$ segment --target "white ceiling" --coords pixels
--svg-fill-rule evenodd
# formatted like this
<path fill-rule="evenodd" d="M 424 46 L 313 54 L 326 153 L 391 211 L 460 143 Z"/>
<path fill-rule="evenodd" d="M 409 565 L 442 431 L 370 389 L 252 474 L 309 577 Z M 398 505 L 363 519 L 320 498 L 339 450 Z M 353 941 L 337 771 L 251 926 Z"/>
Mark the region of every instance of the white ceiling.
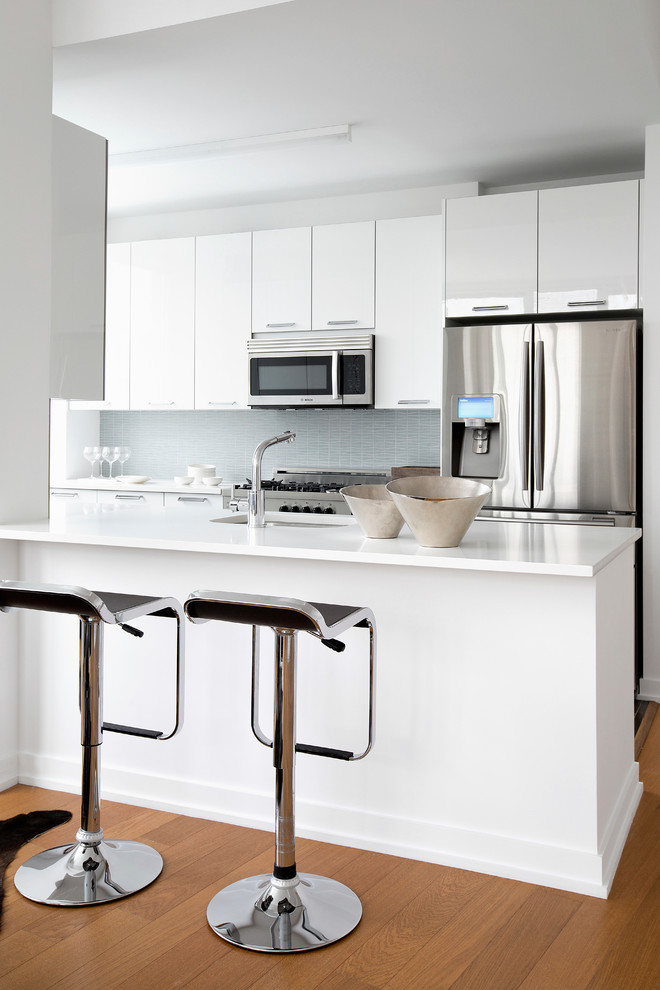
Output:
<path fill-rule="evenodd" d="M 644 125 L 660 121 L 660 0 L 292 0 L 182 24 L 54 48 L 54 113 L 108 137 L 110 155 L 351 123 L 352 141 L 251 150 L 205 161 L 110 168 L 109 211 L 113 217 L 475 181 L 497 186 L 643 170 Z"/>

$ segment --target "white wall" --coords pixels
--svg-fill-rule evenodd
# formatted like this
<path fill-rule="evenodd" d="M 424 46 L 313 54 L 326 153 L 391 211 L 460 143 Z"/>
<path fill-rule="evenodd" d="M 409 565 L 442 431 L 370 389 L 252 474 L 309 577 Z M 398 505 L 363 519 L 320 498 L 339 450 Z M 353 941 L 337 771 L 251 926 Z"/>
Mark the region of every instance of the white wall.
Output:
<path fill-rule="evenodd" d="M 660 462 L 655 441 L 656 427 L 660 419 L 660 392 L 658 385 L 660 376 L 660 123 L 647 127 L 644 193 L 642 273 L 643 280 L 644 334 L 644 372 L 643 376 L 644 402 L 644 506 L 643 569 L 644 591 L 644 675 L 640 688 L 641 698 L 660 701 L 660 610 L 658 606 L 658 595 L 660 591 L 660 522 L 657 511 L 660 482 Z"/>
<path fill-rule="evenodd" d="M 0 523 L 44 516 L 47 508 L 48 434 L 48 403 L 51 237 L 51 96 L 52 80 L 50 0 L 4 0 L 0 6 L 0 129 L 3 137 L 0 164 Z M 16 616 L 0 616 L 0 788 L 15 780 L 17 741 L 17 653 L 15 640 Z M 0 577 L 16 576 L 16 556 L 7 550 L 0 556 Z"/>

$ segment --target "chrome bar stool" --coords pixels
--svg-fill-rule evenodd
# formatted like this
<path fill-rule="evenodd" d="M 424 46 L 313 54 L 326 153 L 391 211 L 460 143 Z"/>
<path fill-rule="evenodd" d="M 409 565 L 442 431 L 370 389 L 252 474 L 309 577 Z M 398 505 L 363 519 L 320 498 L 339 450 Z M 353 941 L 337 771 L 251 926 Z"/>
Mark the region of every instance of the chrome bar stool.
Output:
<path fill-rule="evenodd" d="M 20 866 L 15 875 L 15 886 L 26 898 L 46 904 L 62 906 L 84 906 L 109 902 L 141 890 L 157 878 L 164 866 L 160 854 L 147 845 L 127 840 L 105 839 L 100 820 L 100 749 L 105 731 L 162 740 L 170 739 L 180 730 L 182 722 L 184 655 L 182 606 L 176 599 L 91 591 L 79 587 L 17 582 L 1 580 L 0 585 L 0 611 L 27 609 L 77 615 L 79 619 L 82 770 L 81 823 L 74 842 L 39 853 Z M 141 637 L 144 632 L 126 623 L 146 615 L 175 618 L 177 631 L 176 680 L 174 726 L 166 731 L 103 722 L 102 706 L 103 662 L 103 623 L 117 625 L 130 634 Z"/>
<path fill-rule="evenodd" d="M 243 879 L 221 890 L 209 903 L 206 918 L 215 933 L 232 944 L 263 952 L 296 952 L 318 948 L 344 937 L 359 923 L 363 909 L 355 892 L 334 879 L 297 872 L 295 849 L 294 773 L 296 752 L 349 761 L 365 758 L 374 743 L 374 712 L 375 621 L 369 608 L 305 602 L 301 600 L 196 590 L 184 604 L 184 611 L 193 622 L 215 620 L 252 625 L 252 728 L 259 742 L 272 748 L 276 774 L 275 855 L 273 873 Z M 296 633 L 305 631 L 340 653 L 345 645 L 334 638 L 356 625 L 369 629 L 369 683 L 368 740 L 365 750 L 359 753 L 296 742 Z M 259 628 L 269 625 L 275 634 L 274 740 L 266 738 L 258 723 Z"/>

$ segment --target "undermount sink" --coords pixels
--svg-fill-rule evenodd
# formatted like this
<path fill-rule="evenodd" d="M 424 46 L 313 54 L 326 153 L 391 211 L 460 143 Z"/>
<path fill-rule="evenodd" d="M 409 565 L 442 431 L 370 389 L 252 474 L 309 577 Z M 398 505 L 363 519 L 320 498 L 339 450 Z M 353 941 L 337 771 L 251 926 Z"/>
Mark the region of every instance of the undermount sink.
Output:
<path fill-rule="evenodd" d="M 294 514 L 274 512 L 266 512 L 266 527 L 275 526 L 301 528 L 322 528 L 349 525 L 353 520 L 351 516 L 310 514 Z M 234 525 L 247 525 L 247 513 L 237 513 L 232 515 L 212 519 L 210 522 Z"/>

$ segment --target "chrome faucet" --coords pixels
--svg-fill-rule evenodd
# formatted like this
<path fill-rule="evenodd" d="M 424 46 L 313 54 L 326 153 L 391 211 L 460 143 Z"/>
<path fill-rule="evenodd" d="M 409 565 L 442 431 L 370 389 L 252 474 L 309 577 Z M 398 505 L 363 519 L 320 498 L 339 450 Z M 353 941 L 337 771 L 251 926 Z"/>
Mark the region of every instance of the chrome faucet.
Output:
<path fill-rule="evenodd" d="M 262 458 L 265 451 L 270 446 L 284 442 L 291 443 L 297 435 L 290 430 L 280 435 L 265 440 L 258 444 L 254 451 L 252 461 L 252 485 L 248 500 L 248 517 L 247 522 L 249 527 L 263 528 L 265 524 L 265 494 L 261 486 L 261 480 Z"/>

